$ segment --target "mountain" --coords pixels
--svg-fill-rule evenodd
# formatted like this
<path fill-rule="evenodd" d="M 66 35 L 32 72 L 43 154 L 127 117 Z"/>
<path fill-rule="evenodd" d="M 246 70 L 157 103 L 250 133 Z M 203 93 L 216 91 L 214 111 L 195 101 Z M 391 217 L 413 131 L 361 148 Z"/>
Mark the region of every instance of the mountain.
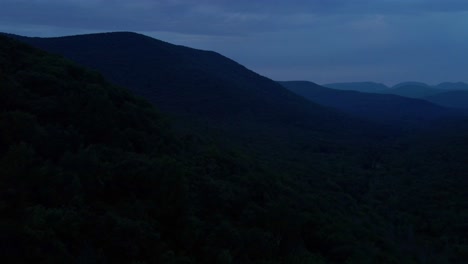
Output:
<path fill-rule="evenodd" d="M 425 100 L 429 101 L 442 106 L 450 107 L 455 108 L 468 109 L 468 90 L 455 90 L 451 91 L 447 91 L 443 92 L 437 94 L 424 97 Z"/>
<path fill-rule="evenodd" d="M 238 139 L 256 151 L 264 147 L 264 154 L 276 153 L 274 143 L 263 144 L 268 140 L 276 140 L 279 144 L 312 146 L 311 149 L 321 149 L 320 145 L 329 144 L 333 145 L 345 140 L 344 145 L 355 144 L 375 136 L 385 136 L 386 131 L 369 122 L 348 116 L 336 110 L 315 104 L 295 94 L 274 81 L 270 80 L 215 52 L 198 50 L 171 44 L 139 34 L 127 32 L 116 32 L 53 38 L 31 38 L 15 36 L 19 40 L 44 50 L 64 56 L 76 62 L 98 71 L 114 83 L 128 88 L 132 93 L 148 100 L 160 110 L 181 121 L 176 123 L 176 127 L 185 130 L 190 130 L 194 127 L 200 128 L 200 135 L 215 135 L 228 143 Z M 232 138 L 226 141 L 228 133 Z"/>
<path fill-rule="evenodd" d="M 254 138 L 274 147 L 278 157 L 255 155 L 253 148 L 247 151 L 235 144 L 228 147 L 216 141 L 206 140 L 197 134 L 180 134 L 171 128 L 171 119 L 159 112 L 148 102 L 134 96 L 124 88 L 113 85 L 97 72 L 88 70 L 59 56 L 54 56 L 0 35 L 0 258 L 3 263 L 289 263 L 420 263 L 430 260 L 436 263 L 464 263 L 467 255 L 466 226 L 468 216 L 465 212 L 468 183 L 466 173 L 468 142 L 466 122 L 455 124 L 449 135 L 440 127 L 436 135 L 411 134 L 412 138 L 394 138 L 390 144 L 375 139 L 359 145 L 349 154 L 343 153 L 343 149 L 324 144 L 318 152 L 290 135 L 288 148 L 280 148 L 273 137 Z M 285 129 L 289 134 L 293 127 L 286 124 Z M 277 170 L 287 160 L 285 170 Z M 281 126 L 268 127 L 279 131 Z"/>
<path fill-rule="evenodd" d="M 139 34 L 127 32 L 118 32 L 54 38 L 35 38 L 17 37 L 22 41 L 50 52 L 62 55 L 90 68 L 100 71 L 108 78 L 117 84 L 129 88 L 132 92 L 149 100 L 165 111 L 181 114 L 200 115 L 216 118 L 232 117 L 238 115 L 265 118 L 271 118 L 269 112 L 282 113 L 284 120 L 300 113 L 309 113 L 318 112 L 315 117 L 321 116 L 324 109 L 316 105 L 311 104 L 274 82 L 247 69 L 243 66 L 215 52 L 198 50 L 186 47 L 174 45 Z M 281 115 L 274 118 L 281 119 Z"/>
<path fill-rule="evenodd" d="M 454 83 L 448 82 L 441 83 L 435 86 L 430 86 L 424 83 L 414 82 L 406 82 L 395 85 L 384 93 L 394 94 L 408 97 L 417 98 L 422 98 L 424 99 L 432 96 L 436 96 L 438 94 L 444 93 L 448 90 L 468 90 L 468 84 L 461 82 Z M 451 104 L 442 104 L 445 106 L 451 107 Z"/>
<path fill-rule="evenodd" d="M 411 81 L 405 81 L 407 82 L 402 82 L 394 85 L 390 88 L 395 89 L 405 86 L 416 86 L 429 87 L 429 85 L 425 83 L 421 82 Z"/>
<path fill-rule="evenodd" d="M 0 260 L 7 263 L 35 263 L 39 262 L 56 263 L 92 262 L 97 263 L 130 263 L 137 260 L 157 262 L 163 252 L 170 250 L 172 242 L 170 235 L 173 223 L 169 224 L 168 217 L 156 212 L 170 213 L 160 203 L 169 203 L 176 208 L 181 208 L 164 193 L 178 187 L 168 182 L 177 181 L 176 173 L 166 173 L 175 166 L 171 162 L 189 161 L 180 154 L 181 141 L 170 130 L 164 117 L 152 108 L 150 104 L 134 97 L 126 90 L 110 85 L 100 74 L 87 70 L 59 57 L 51 55 L 0 35 L 0 195 L 2 202 L 0 209 Z M 152 201 L 152 207 L 142 201 Z M 129 245 L 124 238 L 132 238 Z M 149 257 L 149 247 L 154 255 Z M 168 230 L 167 234 L 162 234 L 161 230 Z M 182 197 L 174 192 L 175 197 Z M 191 167 L 179 165 L 186 169 Z"/>
<path fill-rule="evenodd" d="M 433 86 L 431 86 L 425 83 L 411 81 L 413 82 L 402 82 L 395 85 L 389 88 L 383 84 L 368 82 L 339 83 L 325 84 L 324 87 L 340 90 L 350 90 L 364 92 L 369 93 L 373 93 L 392 94 L 412 98 L 419 98 L 423 99 L 426 97 L 438 94 L 439 93 L 443 93 L 448 90 L 468 90 L 468 84 L 461 82 L 446 82 Z M 450 104 L 444 106 L 450 107 Z"/>
<path fill-rule="evenodd" d="M 463 108 L 467 104 L 463 102 L 466 97 L 464 92 L 453 92 L 456 91 L 468 91 L 468 84 L 461 82 L 454 83 L 448 82 L 441 83 L 435 86 L 430 86 L 424 83 L 412 82 L 406 82 L 404 83 L 400 83 L 385 91 L 382 93 L 393 94 L 413 98 L 420 98 L 446 107 Z M 458 95 L 462 96 L 459 99 L 455 98 Z"/>
<path fill-rule="evenodd" d="M 182 136 L 172 131 L 167 117 L 155 110 L 150 103 L 135 97 L 126 90 L 110 84 L 99 73 L 87 70 L 61 57 L 51 55 L 0 35 L 0 258 L 3 263 L 256 263 L 274 263 L 281 259 L 288 263 L 299 263 L 310 260 L 326 262 L 350 259 L 355 254 L 377 259 L 379 254 L 368 254 L 366 244 L 375 245 L 378 241 L 370 236 L 360 236 L 361 244 L 354 235 L 347 238 L 326 238 L 331 234 L 336 235 L 345 230 L 337 226 L 343 225 L 357 234 L 366 229 L 356 224 L 346 224 L 342 217 L 365 219 L 359 210 L 349 210 L 351 196 L 337 193 L 329 173 L 325 175 L 307 170 L 308 179 L 299 176 L 302 167 L 289 167 L 287 175 L 280 173 L 272 167 L 264 166 L 265 160 L 253 158 L 247 153 L 202 140 L 195 135 Z M 344 251 L 340 249 L 343 242 L 354 245 Z M 316 233 L 316 226 L 327 228 L 327 232 Z M 377 222 L 368 214 L 366 222 Z M 317 248 L 316 241 L 328 240 Z M 328 208 L 322 213 L 319 207 Z M 377 251 L 388 252 L 383 247 Z"/>
<path fill-rule="evenodd" d="M 382 91 L 388 90 L 388 87 L 385 85 L 380 83 L 370 82 L 352 82 L 348 83 L 337 83 L 325 84 L 322 86 L 334 89 L 343 90 L 352 90 L 357 91 L 374 93 Z"/>
<path fill-rule="evenodd" d="M 288 174 L 279 173 L 272 167 L 261 166 L 266 161 L 192 137 L 181 136 L 171 131 L 168 120 L 148 103 L 131 95 L 128 91 L 110 84 L 100 74 L 85 69 L 57 56 L 53 56 L 0 35 L 0 182 L 0 259 L 5 263 L 276 263 L 281 260 L 287 263 L 320 262 L 339 262 L 349 259 L 379 259 L 380 254 L 391 255 L 396 248 L 388 240 L 381 246 L 383 235 L 366 235 L 376 231 L 352 222 L 355 218 L 377 227 L 383 223 L 376 213 L 368 213 L 364 207 L 356 210 L 354 198 L 338 187 L 330 177 L 335 173 L 314 172 L 325 168 L 306 169 L 307 178 L 299 176 L 304 167 L 289 167 Z M 342 244 L 353 245 L 343 250 Z"/>
<path fill-rule="evenodd" d="M 442 90 L 426 85 L 415 83 L 417 84 L 408 84 L 404 83 L 406 84 L 400 84 L 393 87 L 392 88 L 382 92 L 382 93 L 398 95 L 406 97 L 415 98 L 421 98 L 432 95 L 442 92 Z"/>
<path fill-rule="evenodd" d="M 435 88 L 443 90 L 468 90 L 468 84 L 461 82 L 444 82 L 435 86 Z"/>
<path fill-rule="evenodd" d="M 324 87 L 311 82 L 301 81 L 291 81 L 287 82 L 280 82 L 283 86 L 313 102 L 326 106 L 332 107 L 353 115 L 369 119 L 376 122 L 398 124 L 420 124 L 426 121 L 437 120 L 445 117 L 457 115 L 456 111 L 436 105 L 420 99 L 413 99 L 394 95 L 367 93 L 352 91 L 337 90 Z"/>

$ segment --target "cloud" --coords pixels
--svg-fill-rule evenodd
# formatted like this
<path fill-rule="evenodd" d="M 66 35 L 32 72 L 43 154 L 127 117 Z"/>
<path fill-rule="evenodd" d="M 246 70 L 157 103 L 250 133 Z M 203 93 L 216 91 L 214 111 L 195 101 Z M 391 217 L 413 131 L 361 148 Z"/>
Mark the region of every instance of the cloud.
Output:
<path fill-rule="evenodd" d="M 405 14 L 440 12 L 460 12 L 468 10 L 468 1 L 432 0 L 324 0 L 303 0 L 293 1 L 267 0 L 250 1 L 240 0 L 236 1 L 218 0 L 164 0 L 160 1 L 140 0 L 60 0 L 0 0 L 2 7 L 0 11 L 0 21 L 4 24 L 28 25 L 72 28 L 84 30 L 100 30 L 105 31 L 122 30 L 145 31 L 167 31 L 179 33 L 194 34 L 228 35 L 251 34 L 272 31 L 288 30 L 292 28 L 318 26 L 335 16 L 391 16 Z"/>
<path fill-rule="evenodd" d="M 468 40 L 468 1 L 452 0 L 279 0 L 159 0 L 0 0 L 0 31 L 36 36 L 53 36 L 108 31 L 131 31 L 142 32 L 173 43 L 218 51 L 272 78 L 296 78 L 310 72 L 310 78 L 325 82 L 335 74 L 333 81 L 350 79 L 363 80 L 366 74 L 370 80 L 393 82 L 407 78 L 414 73 L 414 79 L 425 77 L 429 81 L 446 76 L 459 76 L 457 80 L 467 81 L 460 69 L 468 69 L 468 63 L 463 60 Z"/>

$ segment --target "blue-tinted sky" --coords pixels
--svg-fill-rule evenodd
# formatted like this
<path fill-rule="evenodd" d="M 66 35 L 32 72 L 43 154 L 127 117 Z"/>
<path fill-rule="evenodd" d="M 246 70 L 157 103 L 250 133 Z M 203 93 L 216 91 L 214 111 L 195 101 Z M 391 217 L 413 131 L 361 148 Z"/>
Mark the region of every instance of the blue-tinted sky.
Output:
<path fill-rule="evenodd" d="M 320 83 L 352 81 L 375 81 L 390 84 L 409 80 L 422 81 L 434 84 L 444 81 L 468 81 L 468 1 L 463 0 L 248 0 L 44 0 L 0 0 L 0 31 L 31 36 L 55 36 L 108 31 L 132 31 L 141 33 L 176 44 L 217 51 L 274 80 L 308 80 Z"/>

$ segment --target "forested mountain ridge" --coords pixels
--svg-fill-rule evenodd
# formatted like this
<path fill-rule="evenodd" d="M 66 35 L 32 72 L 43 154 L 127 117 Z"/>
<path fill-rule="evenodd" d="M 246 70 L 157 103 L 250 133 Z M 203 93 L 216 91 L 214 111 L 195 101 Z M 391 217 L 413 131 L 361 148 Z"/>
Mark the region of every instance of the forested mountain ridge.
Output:
<path fill-rule="evenodd" d="M 31 38 L 14 36 L 20 40 L 53 53 L 59 54 L 88 67 L 99 71 L 112 81 L 128 88 L 137 95 L 144 97 L 165 111 L 183 114 L 197 114 L 210 117 L 232 117 L 238 115 L 262 119 L 267 118 L 271 119 L 267 112 L 284 113 L 286 119 L 301 116 L 298 114 L 318 112 L 314 117 L 319 118 L 325 110 L 318 106 L 311 104 L 274 82 L 215 52 L 198 50 L 171 44 L 139 34 L 128 32 L 115 32 L 55 38 Z M 281 117 L 275 115 L 274 120 Z"/>
<path fill-rule="evenodd" d="M 461 82 L 445 82 L 435 85 L 430 85 L 420 82 L 402 82 L 390 87 L 381 84 L 369 82 L 356 82 L 352 83 L 335 83 L 322 85 L 326 87 L 341 90 L 350 90 L 371 93 L 393 94 L 405 97 L 424 99 L 438 104 L 438 96 L 441 95 L 440 105 L 442 106 L 458 108 L 463 105 L 460 99 L 455 99 L 451 100 L 450 94 L 456 93 L 463 94 L 468 91 L 468 84 Z M 430 100 L 434 97 L 434 101 Z M 444 95 L 446 93 L 449 95 Z"/>
<path fill-rule="evenodd" d="M 444 90 L 453 91 L 468 90 L 468 84 L 467 84 L 463 82 L 444 82 L 435 86 L 435 88 L 441 89 Z"/>
<path fill-rule="evenodd" d="M 0 35 L 0 184 L 2 202 L 0 208 L 0 258 L 5 262 L 38 263 L 258 263 L 268 261 L 272 263 L 300 263 L 304 261 L 326 262 L 362 258 L 354 254 L 374 247 L 376 251 L 365 258 L 376 258 L 384 253 L 386 249 L 372 246 L 373 236 L 353 242 L 353 235 L 326 238 L 334 233 L 355 229 L 363 229 L 347 220 L 333 216 L 344 213 L 350 216 L 359 213 L 346 207 L 353 199 L 326 186 L 332 183 L 314 180 L 308 182 L 293 174 L 283 175 L 260 165 L 258 160 L 250 160 L 248 155 L 201 141 L 195 137 L 179 137 L 170 130 L 166 119 L 149 104 L 134 97 L 125 90 L 111 85 L 97 73 L 86 70 L 62 58 L 50 55 Z M 352 243 L 352 248 L 340 248 L 342 244 Z M 329 208 L 326 213 L 321 213 L 320 207 Z M 334 202 L 334 191 L 340 199 Z M 329 230 L 325 232 L 318 230 L 318 226 Z"/>
<path fill-rule="evenodd" d="M 383 91 L 383 93 L 392 94 L 398 95 L 411 98 L 424 98 L 422 97 L 433 95 L 444 91 L 427 85 L 413 84 L 402 84 L 400 85 L 387 90 Z"/>
<path fill-rule="evenodd" d="M 454 109 L 447 108 L 419 99 L 408 98 L 396 95 L 361 92 L 350 90 L 340 90 L 324 87 L 311 82 L 303 81 L 284 81 L 286 82 L 278 82 L 290 90 L 298 94 L 315 103 L 335 108 L 347 113 L 377 122 L 382 123 L 400 126 L 423 126 L 427 125 L 432 121 L 436 121 L 445 118 L 450 118 L 461 117 L 462 113 L 458 112 Z"/>
<path fill-rule="evenodd" d="M 181 136 L 171 130 L 169 121 L 148 103 L 109 83 L 99 74 L 82 68 L 60 57 L 54 56 L 0 36 L 0 197 L 0 257 L 4 262 L 42 263 L 304 263 L 463 263 L 468 255 L 466 239 L 466 192 L 468 184 L 465 174 L 468 139 L 463 126 L 446 140 L 443 131 L 434 137 L 398 140 L 391 146 L 372 141 L 353 149 L 351 155 L 336 155 L 341 149 L 331 149 L 326 145 L 311 150 L 309 146 L 299 145 L 298 150 L 276 149 L 282 155 L 272 160 L 267 160 L 258 155 L 206 141 L 195 134 Z M 286 165 L 287 170 L 278 170 L 277 165 L 286 159 L 300 160 Z M 263 142 L 277 147 L 268 136 Z"/>
<path fill-rule="evenodd" d="M 387 137 L 391 132 L 387 129 L 365 120 L 347 115 L 334 109 L 315 104 L 288 90 L 279 84 L 250 70 L 239 64 L 215 52 L 198 50 L 168 43 L 140 34 L 128 32 L 113 32 L 54 38 L 32 38 L 12 36 L 22 41 L 53 53 L 62 55 L 92 69 L 97 70 L 112 82 L 127 88 L 134 94 L 143 97 L 162 111 L 176 118 L 177 127 L 201 127 L 202 135 L 210 132 L 205 132 L 206 128 L 217 131 L 223 141 L 243 143 L 248 148 L 270 155 L 284 155 L 276 152 L 277 144 L 289 145 L 285 148 L 304 148 L 338 153 L 351 144 L 359 145 L 371 138 Z M 288 159 L 296 154 L 287 154 Z"/>
<path fill-rule="evenodd" d="M 375 93 L 384 91 L 389 89 L 390 88 L 381 83 L 369 82 L 352 82 L 348 83 L 335 83 L 323 84 L 322 86 L 334 89 L 343 90 L 348 90 L 364 92 Z"/>

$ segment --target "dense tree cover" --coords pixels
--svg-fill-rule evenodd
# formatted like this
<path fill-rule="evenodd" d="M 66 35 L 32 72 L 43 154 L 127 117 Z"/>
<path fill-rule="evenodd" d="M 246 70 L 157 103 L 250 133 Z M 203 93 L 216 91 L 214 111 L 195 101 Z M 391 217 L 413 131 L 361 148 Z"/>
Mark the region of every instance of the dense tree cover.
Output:
<path fill-rule="evenodd" d="M 305 145 L 305 141 L 278 142 L 270 135 L 253 145 L 219 143 L 197 133 L 180 135 L 172 131 L 168 120 L 148 103 L 131 95 L 124 89 L 111 85 L 98 74 L 5 37 L 0 38 L 0 257 L 7 262 L 48 263 L 421 263 L 462 263 L 468 256 L 466 195 L 467 181 L 465 174 L 468 138 L 463 135 L 425 145 L 430 136 L 421 144 L 411 139 L 402 139 L 387 143 L 369 141 L 367 145 L 346 147 L 327 141 Z M 260 145 L 269 145 L 263 148 L 249 149 Z"/>
<path fill-rule="evenodd" d="M 164 118 L 148 104 L 131 96 L 125 90 L 109 85 L 100 75 L 83 69 L 58 57 L 54 57 L 2 37 L 1 42 L 1 89 L 0 142 L 1 198 L 1 255 L 9 261 L 58 263 L 69 262 L 121 263 L 142 262 L 152 263 L 207 262 L 255 262 L 280 258 L 278 250 L 285 226 L 267 221 L 267 216 L 273 214 L 283 217 L 276 209 L 288 210 L 292 198 L 281 200 L 292 192 L 280 183 L 285 179 L 255 165 L 241 154 L 219 150 L 215 145 L 198 143 L 196 136 L 180 138 L 171 133 Z M 288 257 L 293 252 L 286 248 L 281 255 Z"/>

